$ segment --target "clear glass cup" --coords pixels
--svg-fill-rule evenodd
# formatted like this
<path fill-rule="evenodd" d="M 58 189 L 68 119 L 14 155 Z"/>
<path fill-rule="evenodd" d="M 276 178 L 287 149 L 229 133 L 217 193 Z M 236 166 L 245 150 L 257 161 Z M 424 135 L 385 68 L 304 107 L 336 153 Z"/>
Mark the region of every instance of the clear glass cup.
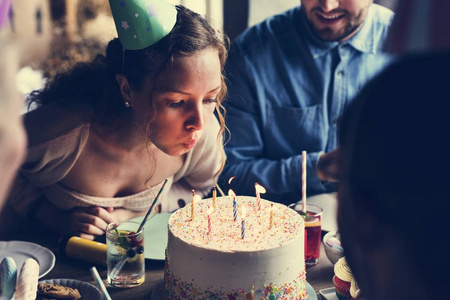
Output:
<path fill-rule="evenodd" d="M 107 225 L 106 230 L 107 258 L 107 281 L 109 285 L 116 287 L 122 287 L 126 288 L 138 286 L 144 283 L 145 279 L 145 267 L 144 244 L 144 240 L 143 229 L 139 232 L 135 232 L 139 227 L 140 224 L 136 222 L 126 221 L 119 223 L 112 223 Z"/>
<path fill-rule="evenodd" d="M 298 213 L 302 216 L 305 222 L 305 241 L 306 239 L 305 248 L 305 263 L 306 267 L 317 265 L 319 260 L 320 255 L 321 239 L 321 229 L 323 209 L 317 205 L 307 204 L 307 213 L 305 214 L 302 209 L 302 202 L 298 202 L 289 205 L 289 207 Z"/>

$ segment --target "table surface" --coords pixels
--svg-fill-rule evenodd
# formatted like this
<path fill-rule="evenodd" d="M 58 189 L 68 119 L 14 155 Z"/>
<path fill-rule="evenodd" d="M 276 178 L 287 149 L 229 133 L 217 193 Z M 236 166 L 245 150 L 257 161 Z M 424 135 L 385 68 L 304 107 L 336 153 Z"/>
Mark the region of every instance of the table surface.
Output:
<path fill-rule="evenodd" d="M 93 265 L 89 263 L 73 259 L 66 257 L 59 252 L 58 245 L 55 241 L 49 241 L 43 236 L 36 233 L 31 235 L 14 237 L 13 240 L 23 240 L 36 243 L 48 248 L 56 255 L 56 263 L 53 269 L 45 276 L 40 279 L 52 279 L 67 278 L 80 280 L 96 285 L 89 270 Z M 106 267 L 100 266 L 96 267 L 105 284 L 112 299 L 130 300 L 151 299 L 152 289 L 163 279 L 164 269 L 164 260 L 146 260 L 146 279 L 143 285 L 133 288 L 127 289 L 110 287 L 106 283 Z M 316 266 L 306 268 L 306 278 L 318 295 L 318 299 L 320 299 L 319 290 L 332 287 L 333 266 L 326 256 L 322 244 L 319 262 Z"/>

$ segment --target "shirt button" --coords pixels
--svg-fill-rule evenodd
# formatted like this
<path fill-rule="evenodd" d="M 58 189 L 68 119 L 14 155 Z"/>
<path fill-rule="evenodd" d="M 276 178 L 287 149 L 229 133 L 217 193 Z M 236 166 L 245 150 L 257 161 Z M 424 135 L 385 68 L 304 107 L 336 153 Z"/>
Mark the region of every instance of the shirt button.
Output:
<path fill-rule="evenodd" d="M 340 78 L 343 74 L 343 71 L 338 71 L 338 73 L 337 73 Z"/>

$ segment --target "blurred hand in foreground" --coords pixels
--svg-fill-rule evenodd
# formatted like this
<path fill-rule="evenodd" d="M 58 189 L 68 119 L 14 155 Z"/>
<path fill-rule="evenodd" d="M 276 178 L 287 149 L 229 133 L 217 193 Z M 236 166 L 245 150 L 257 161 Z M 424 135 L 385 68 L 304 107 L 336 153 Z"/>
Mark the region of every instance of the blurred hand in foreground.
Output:
<path fill-rule="evenodd" d="M 317 175 L 320 180 L 325 181 L 335 182 L 339 181 L 340 175 L 339 165 L 340 157 L 340 148 L 339 148 L 327 153 L 323 153 L 320 157 L 317 164 Z"/>

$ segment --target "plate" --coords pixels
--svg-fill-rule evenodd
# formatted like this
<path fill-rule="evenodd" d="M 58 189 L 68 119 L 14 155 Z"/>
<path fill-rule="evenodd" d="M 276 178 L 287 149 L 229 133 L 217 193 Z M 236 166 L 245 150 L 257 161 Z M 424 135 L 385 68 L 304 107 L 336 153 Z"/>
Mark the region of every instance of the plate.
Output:
<path fill-rule="evenodd" d="M 82 281 L 71 279 L 51 279 L 49 280 L 43 280 L 38 282 L 41 283 L 47 283 L 66 286 L 69 287 L 76 289 L 80 292 L 81 296 L 80 300 L 104 300 L 103 295 L 98 288 L 89 283 Z"/>
<path fill-rule="evenodd" d="M 328 300 L 338 300 L 338 299 L 335 292 L 335 288 L 333 287 L 331 288 L 323 289 L 319 290 L 319 294 L 321 295 L 323 299 Z"/>
<path fill-rule="evenodd" d="M 150 299 L 157 300 L 161 300 L 163 299 L 164 287 L 164 280 L 160 280 L 155 286 L 152 291 L 152 298 Z M 306 290 L 309 296 L 309 300 L 318 300 L 317 295 L 313 287 L 307 282 L 306 285 Z"/>
<path fill-rule="evenodd" d="M 168 221 L 170 217 L 171 213 L 160 213 L 152 215 L 147 221 L 144 228 L 144 236 L 145 258 L 149 259 L 160 260 L 165 260 L 165 251 L 167 246 L 168 238 Z M 140 216 L 131 220 L 136 222 L 141 223 L 144 217 Z"/>
<path fill-rule="evenodd" d="M 319 294 L 321 295 L 324 300 L 339 300 L 337 296 L 336 297 L 335 288 L 333 287 L 331 288 L 323 289 L 319 290 Z M 358 297 L 358 300 L 364 300 L 364 298 Z"/>
<path fill-rule="evenodd" d="M 51 271 L 55 264 L 56 259 L 54 253 L 47 248 L 41 246 L 37 244 L 23 241 L 2 241 L 0 244 L 0 262 L 6 257 L 12 257 L 15 261 L 17 268 L 19 272 L 23 264 L 26 259 L 31 258 L 35 259 L 38 263 L 40 267 L 39 272 L 39 278 L 44 276 Z"/>

